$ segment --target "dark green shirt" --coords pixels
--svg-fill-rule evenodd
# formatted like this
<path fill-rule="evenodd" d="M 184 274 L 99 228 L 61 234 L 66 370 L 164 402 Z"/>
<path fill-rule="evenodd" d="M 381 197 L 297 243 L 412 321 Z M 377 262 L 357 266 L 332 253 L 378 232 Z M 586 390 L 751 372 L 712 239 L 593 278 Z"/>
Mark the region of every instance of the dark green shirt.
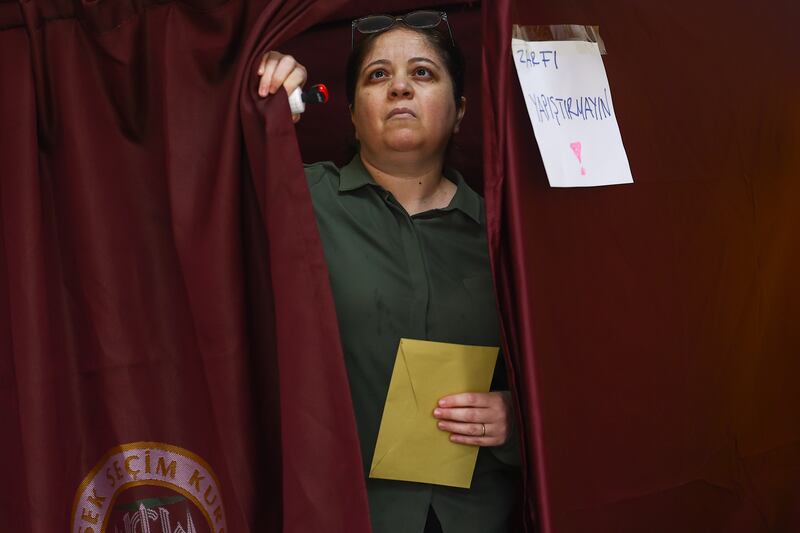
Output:
<path fill-rule="evenodd" d="M 410 216 L 391 194 L 375 183 L 358 156 L 340 170 L 331 163 L 319 163 L 305 167 L 330 276 L 360 441 L 365 476 L 369 471 L 400 338 L 489 346 L 499 346 L 498 320 L 488 258 L 483 201 L 456 172 L 446 171 L 444 175 L 458 186 L 449 206 Z M 516 438 L 508 446 L 480 450 L 470 490 L 418 483 L 366 478 L 373 533 L 422 533 L 429 506 L 433 506 L 445 533 L 505 533 L 517 496 L 516 477 L 519 470 L 505 463 L 517 462 Z M 498 364 L 493 389 L 505 389 L 505 370 Z"/>

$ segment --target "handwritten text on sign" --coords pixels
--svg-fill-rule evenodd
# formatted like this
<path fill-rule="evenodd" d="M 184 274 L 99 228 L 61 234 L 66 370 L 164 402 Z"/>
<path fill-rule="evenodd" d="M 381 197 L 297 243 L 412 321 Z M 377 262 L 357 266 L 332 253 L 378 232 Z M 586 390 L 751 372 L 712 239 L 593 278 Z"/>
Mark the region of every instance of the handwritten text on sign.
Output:
<path fill-rule="evenodd" d="M 512 47 L 514 62 L 524 95 L 528 112 L 551 186 L 558 187 L 596 186 L 633 182 L 632 176 L 614 112 L 609 86 L 597 43 L 566 41 L 531 42 L 513 38 Z"/>

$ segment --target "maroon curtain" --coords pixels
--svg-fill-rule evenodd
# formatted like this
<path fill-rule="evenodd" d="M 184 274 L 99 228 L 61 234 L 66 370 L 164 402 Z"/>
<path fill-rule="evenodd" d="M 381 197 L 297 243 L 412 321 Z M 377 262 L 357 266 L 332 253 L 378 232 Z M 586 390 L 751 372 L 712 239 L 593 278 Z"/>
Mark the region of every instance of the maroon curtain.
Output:
<path fill-rule="evenodd" d="M 800 243 L 798 238 L 800 187 L 800 107 L 797 102 L 799 44 L 791 29 L 800 16 L 798 4 L 790 1 L 631 2 L 582 0 L 551 2 L 501 0 L 484 4 L 483 107 L 485 188 L 490 240 L 527 447 L 527 509 L 543 533 L 706 532 L 800 532 L 800 327 Z M 598 24 L 609 54 L 604 57 L 620 126 L 635 180 L 634 185 L 580 189 L 549 188 L 510 57 L 511 24 Z"/>
<path fill-rule="evenodd" d="M 100 504 L 81 482 L 132 477 L 125 467 L 166 480 L 155 498 L 177 518 L 188 501 L 209 509 L 209 531 L 219 527 L 213 506 L 222 500 L 227 531 L 369 531 L 357 444 L 325 270 L 285 99 L 255 100 L 252 73 L 260 50 L 277 47 L 294 52 L 310 67 L 311 80 L 332 84 L 333 104 L 308 113 L 297 129 L 306 160 L 346 158 L 347 120 L 340 75 L 349 40 L 349 18 L 377 11 L 407 11 L 423 5 L 416 2 L 156 2 L 27 0 L 0 3 L 0 424 L 8 429 L 0 447 L 0 505 L 8 530 L 44 532 L 89 525 Z M 788 1 L 638 5 L 580 0 L 547 4 L 501 0 L 484 4 L 444 2 L 471 68 L 467 122 L 457 142 L 456 164 L 486 196 L 489 234 L 525 448 L 525 514 L 530 529 L 547 533 L 652 531 L 789 532 L 800 529 L 800 455 L 797 388 L 800 246 L 795 238 L 800 110 L 792 98 L 798 79 L 791 23 L 798 9 Z M 510 60 L 510 23 L 598 23 L 610 53 L 604 58 L 636 184 L 607 189 L 549 189 Z M 101 504 L 119 520 L 153 486 L 133 488 Z M 217 475 L 217 482 L 190 476 L 204 466 Z"/>
<path fill-rule="evenodd" d="M 259 53 L 325 17 L 344 2 L 211 0 L 186 2 L 27 0 L 0 4 L 0 423 L 5 430 L 0 449 L 0 502 L 4 532 L 113 531 L 138 520 L 187 528 L 190 517 L 197 531 L 281 531 L 353 531 L 369 531 L 358 445 L 326 272 L 285 96 L 256 102 L 254 72 Z"/>

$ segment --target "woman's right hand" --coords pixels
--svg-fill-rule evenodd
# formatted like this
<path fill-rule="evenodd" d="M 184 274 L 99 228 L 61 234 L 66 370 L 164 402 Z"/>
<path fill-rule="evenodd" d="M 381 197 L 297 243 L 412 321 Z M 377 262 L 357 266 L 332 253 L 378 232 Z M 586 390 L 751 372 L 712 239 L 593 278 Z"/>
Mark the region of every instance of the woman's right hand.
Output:
<path fill-rule="evenodd" d="M 258 92 L 260 97 L 265 97 L 269 94 L 275 94 L 282 86 L 289 95 L 298 87 L 302 87 L 307 80 L 307 72 L 305 67 L 299 63 L 290 55 L 285 55 L 275 51 L 269 51 L 264 54 L 259 65 L 257 73 L 260 77 Z M 300 119 L 299 113 L 292 115 L 294 123 Z"/>

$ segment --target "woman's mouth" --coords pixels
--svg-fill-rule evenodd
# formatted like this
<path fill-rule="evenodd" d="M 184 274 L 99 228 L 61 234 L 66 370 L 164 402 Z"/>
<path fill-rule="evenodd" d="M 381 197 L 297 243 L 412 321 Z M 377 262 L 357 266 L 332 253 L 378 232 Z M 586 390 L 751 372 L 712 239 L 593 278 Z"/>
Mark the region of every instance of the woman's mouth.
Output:
<path fill-rule="evenodd" d="M 416 118 L 416 115 L 411 109 L 403 107 L 399 107 L 394 109 L 388 114 L 387 119 L 395 117 L 402 118 Z"/>

